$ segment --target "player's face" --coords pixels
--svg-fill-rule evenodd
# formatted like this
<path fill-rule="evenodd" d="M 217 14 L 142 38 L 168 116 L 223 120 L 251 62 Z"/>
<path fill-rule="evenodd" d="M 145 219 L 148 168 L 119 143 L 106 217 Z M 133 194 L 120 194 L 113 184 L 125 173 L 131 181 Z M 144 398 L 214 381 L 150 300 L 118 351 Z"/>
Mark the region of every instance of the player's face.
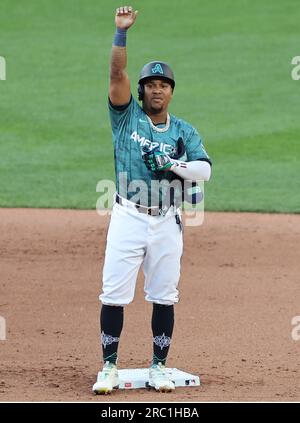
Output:
<path fill-rule="evenodd" d="M 163 80 L 157 79 L 152 79 L 147 81 L 144 85 L 144 108 L 154 114 L 160 113 L 167 109 L 169 103 L 170 103 L 172 96 L 172 89 L 171 85 L 167 82 Z"/>

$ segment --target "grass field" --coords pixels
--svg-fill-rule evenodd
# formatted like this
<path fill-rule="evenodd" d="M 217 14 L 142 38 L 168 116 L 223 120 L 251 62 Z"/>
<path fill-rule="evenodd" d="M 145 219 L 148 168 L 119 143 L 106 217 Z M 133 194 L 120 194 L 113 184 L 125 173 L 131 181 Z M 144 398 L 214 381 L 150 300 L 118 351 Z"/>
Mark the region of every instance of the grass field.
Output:
<path fill-rule="evenodd" d="M 139 12 L 138 19 L 128 38 L 128 69 L 134 94 L 138 75 L 143 64 L 155 58 L 169 62 L 174 69 L 177 83 L 170 111 L 192 123 L 203 136 L 206 148 L 213 160 L 213 177 L 206 187 L 206 210 L 300 212 L 299 177 L 300 147 L 300 129 L 299 108 L 300 82 L 291 79 L 292 57 L 300 55 L 299 36 L 300 6 L 298 0 L 238 0 L 139 1 L 132 4 Z M 108 71 L 109 55 L 114 29 L 114 10 L 121 2 L 113 0 L 26 0 L 0 0 L 0 55 L 6 58 L 7 81 L 0 81 L 0 206 L 35 207 L 94 208 L 98 195 L 95 190 L 97 181 L 114 177 L 113 154 L 107 109 Z"/>

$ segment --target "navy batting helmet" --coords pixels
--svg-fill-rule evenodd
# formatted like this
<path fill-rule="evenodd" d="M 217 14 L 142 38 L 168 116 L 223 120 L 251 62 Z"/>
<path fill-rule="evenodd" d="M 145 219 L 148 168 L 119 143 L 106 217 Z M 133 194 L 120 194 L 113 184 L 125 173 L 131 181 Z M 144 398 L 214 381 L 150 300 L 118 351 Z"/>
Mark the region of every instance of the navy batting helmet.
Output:
<path fill-rule="evenodd" d="M 169 66 L 169 65 L 164 62 L 158 61 L 154 61 L 146 64 L 141 70 L 139 79 L 138 84 L 138 99 L 143 101 L 144 93 L 144 84 L 146 80 L 152 78 L 159 79 L 163 79 L 170 83 L 173 90 L 175 86 L 175 81 L 173 72 Z"/>

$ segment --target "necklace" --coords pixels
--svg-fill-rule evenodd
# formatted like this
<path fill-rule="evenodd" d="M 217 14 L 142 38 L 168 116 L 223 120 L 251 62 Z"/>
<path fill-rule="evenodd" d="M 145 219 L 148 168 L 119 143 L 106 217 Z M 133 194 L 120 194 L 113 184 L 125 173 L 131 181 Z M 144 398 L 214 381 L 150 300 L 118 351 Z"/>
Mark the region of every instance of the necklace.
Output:
<path fill-rule="evenodd" d="M 152 121 L 148 115 L 146 115 L 147 118 L 152 129 L 157 132 L 165 132 L 169 129 L 170 123 L 170 116 L 168 112 L 167 115 L 167 120 L 165 126 L 162 128 L 160 128 L 154 125 Z"/>

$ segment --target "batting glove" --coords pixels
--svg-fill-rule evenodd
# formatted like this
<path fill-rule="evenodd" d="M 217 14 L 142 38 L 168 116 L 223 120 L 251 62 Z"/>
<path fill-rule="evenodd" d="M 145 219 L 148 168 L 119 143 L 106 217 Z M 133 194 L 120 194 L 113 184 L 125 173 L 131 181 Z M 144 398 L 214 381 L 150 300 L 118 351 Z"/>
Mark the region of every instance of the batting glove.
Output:
<path fill-rule="evenodd" d="M 146 166 L 148 169 L 155 172 L 160 171 L 165 171 L 170 170 L 170 168 L 174 165 L 174 161 L 165 153 L 162 152 L 158 150 L 158 146 L 157 148 L 149 152 L 144 151 L 142 156 Z"/>

